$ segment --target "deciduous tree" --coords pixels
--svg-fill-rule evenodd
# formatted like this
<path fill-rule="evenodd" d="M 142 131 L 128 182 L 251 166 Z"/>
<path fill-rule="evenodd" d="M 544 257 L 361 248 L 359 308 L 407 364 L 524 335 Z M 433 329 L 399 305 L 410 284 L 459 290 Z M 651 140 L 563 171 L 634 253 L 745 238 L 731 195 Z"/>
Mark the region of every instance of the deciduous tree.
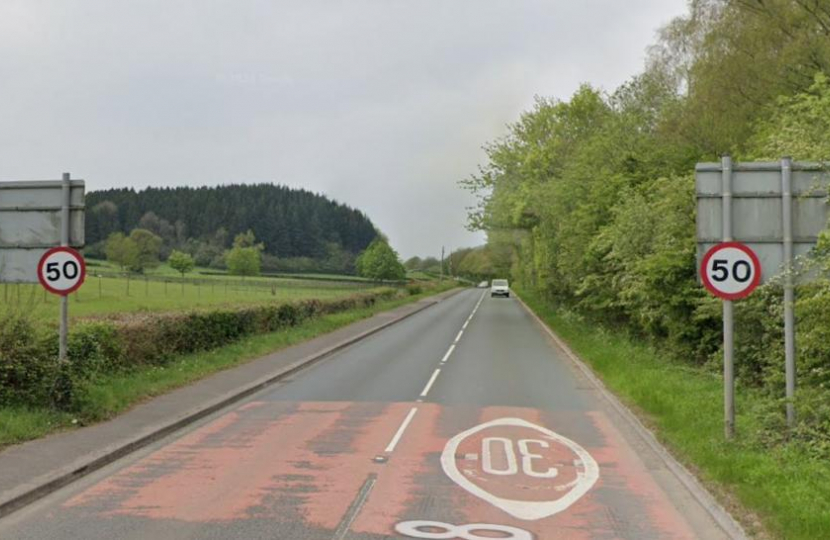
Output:
<path fill-rule="evenodd" d="M 379 237 L 371 243 L 365 251 L 358 257 L 356 265 L 360 275 L 371 279 L 380 280 L 404 280 L 406 275 L 406 270 L 399 260 L 398 254 L 389 245 L 386 241 Z"/>
<path fill-rule="evenodd" d="M 186 253 L 176 250 L 174 250 L 168 258 L 168 263 L 170 267 L 181 273 L 182 277 L 188 272 L 190 272 L 195 267 L 195 263 L 193 257 Z"/>

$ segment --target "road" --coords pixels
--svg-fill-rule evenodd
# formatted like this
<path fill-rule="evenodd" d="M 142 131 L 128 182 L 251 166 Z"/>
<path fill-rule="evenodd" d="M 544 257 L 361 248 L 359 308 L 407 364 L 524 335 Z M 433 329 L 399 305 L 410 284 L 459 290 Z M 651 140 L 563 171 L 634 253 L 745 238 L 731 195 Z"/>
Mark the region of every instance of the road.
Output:
<path fill-rule="evenodd" d="M 111 465 L 0 521 L 0 538 L 5 540 L 220 539 L 350 540 L 421 539 L 647 539 L 726 538 L 707 513 L 560 350 L 515 298 L 490 298 L 484 290 L 467 290 L 356 344 L 246 400 L 156 444 Z"/>

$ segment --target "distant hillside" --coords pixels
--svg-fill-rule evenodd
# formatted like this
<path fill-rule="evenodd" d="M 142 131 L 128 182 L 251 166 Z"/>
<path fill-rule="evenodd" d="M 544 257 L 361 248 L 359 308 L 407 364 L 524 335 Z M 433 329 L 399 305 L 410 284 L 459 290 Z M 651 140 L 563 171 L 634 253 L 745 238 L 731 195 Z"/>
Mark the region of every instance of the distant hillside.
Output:
<path fill-rule="evenodd" d="M 377 235 L 374 225 L 362 212 L 308 191 L 268 184 L 192 188 L 188 187 L 166 188 L 150 188 L 140 191 L 129 189 L 114 189 L 87 193 L 86 237 L 88 245 L 93 246 L 115 232 L 128 233 L 136 227 L 146 228 L 163 237 L 167 245 L 183 245 L 189 242 L 216 242 L 229 246 L 236 234 L 250 230 L 254 231 L 257 241 L 265 243 L 265 253 L 282 258 L 306 257 L 316 259 L 326 258 L 334 250 L 355 254 L 363 250 Z"/>

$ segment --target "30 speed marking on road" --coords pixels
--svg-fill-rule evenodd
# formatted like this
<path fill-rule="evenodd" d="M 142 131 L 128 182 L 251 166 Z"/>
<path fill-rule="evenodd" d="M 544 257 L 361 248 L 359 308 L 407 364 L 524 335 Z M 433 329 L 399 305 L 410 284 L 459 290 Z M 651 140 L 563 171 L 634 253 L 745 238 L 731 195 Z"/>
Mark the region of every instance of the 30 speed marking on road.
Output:
<path fill-rule="evenodd" d="M 713 247 L 705 254 L 700 269 L 702 281 L 705 287 L 717 297 L 727 300 L 734 300 L 746 297 L 758 286 L 761 276 L 761 266 L 757 255 L 747 246 L 738 242 L 724 242 Z"/>
<path fill-rule="evenodd" d="M 85 263 L 82 255 L 75 250 L 67 247 L 57 247 L 49 250 L 41 257 L 38 267 L 38 278 L 43 287 L 50 292 L 57 295 L 65 296 L 75 291 L 83 284 L 86 272 Z"/>

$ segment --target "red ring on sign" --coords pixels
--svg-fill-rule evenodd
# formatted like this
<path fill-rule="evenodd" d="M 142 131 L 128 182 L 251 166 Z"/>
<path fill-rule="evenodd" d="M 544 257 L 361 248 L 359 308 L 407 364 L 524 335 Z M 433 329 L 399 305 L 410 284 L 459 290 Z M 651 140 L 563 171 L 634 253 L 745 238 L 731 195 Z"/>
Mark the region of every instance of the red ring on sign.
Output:
<path fill-rule="evenodd" d="M 50 249 L 44 253 L 39 262 L 37 271 L 39 282 L 47 291 L 60 296 L 66 296 L 74 292 L 82 286 L 85 280 L 86 274 L 86 269 L 84 257 L 77 250 L 67 247 L 56 247 Z M 66 252 L 73 256 L 78 262 L 80 266 L 80 277 L 77 283 L 70 288 L 65 290 L 54 289 L 43 276 L 43 267 L 48 257 L 59 252 Z"/>
<path fill-rule="evenodd" d="M 700 268 L 700 273 L 701 279 L 705 287 L 714 295 L 725 300 L 738 300 L 747 296 L 760 284 L 761 274 L 761 266 L 760 261 L 754 251 L 744 244 L 739 242 L 724 242 L 714 246 L 707 251 L 703 258 Z M 734 248 L 744 252 L 750 259 L 754 267 L 754 275 L 752 280 L 745 289 L 737 293 L 726 293 L 718 289 L 711 282 L 706 272 L 709 260 L 719 251 L 728 248 Z"/>

